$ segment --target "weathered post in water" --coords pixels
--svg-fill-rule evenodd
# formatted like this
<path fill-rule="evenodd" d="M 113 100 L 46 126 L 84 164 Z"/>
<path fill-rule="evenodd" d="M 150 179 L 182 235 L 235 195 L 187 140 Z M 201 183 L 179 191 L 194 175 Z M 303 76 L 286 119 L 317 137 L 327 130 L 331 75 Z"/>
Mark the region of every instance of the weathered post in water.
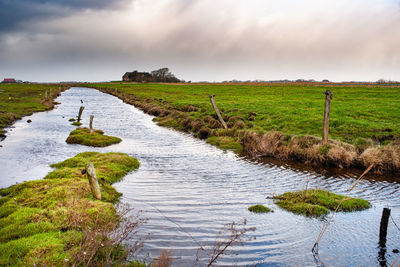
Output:
<path fill-rule="evenodd" d="M 84 109 L 84 106 L 81 106 L 79 110 L 77 122 L 80 123 L 82 113 Z"/>
<path fill-rule="evenodd" d="M 90 117 L 89 128 L 91 131 L 92 133 L 93 129 L 92 125 L 94 116 L 92 114 Z"/>
<path fill-rule="evenodd" d="M 380 225 L 379 246 L 383 247 L 386 245 L 386 241 L 388 224 L 389 219 L 391 211 L 389 208 L 384 208 L 382 214 Z"/>
<path fill-rule="evenodd" d="M 220 112 L 215 102 L 214 97 L 216 95 L 211 95 L 209 96 L 214 109 L 220 122 L 226 130 L 228 128 L 220 113 Z"/>
<path fill-rule="evenodd" d="M 324 120 L 323 135 L 323 139 L 322 144 L 325 145 L 328 143 L 329 124 L 330 112 L 331 101 L 333 97 L 333 95 L 331 91 L 328 90 L 323 93 L 326 95 L 325 100 Z"/>
<path fill-rule="evenodd" d="M 96 178 L 96 174 L 93 163 L 88 163 L 86 166 L 86 171 L 88 178 L 90 186 L 92 193 L 96 199 L 101 200 L 101 194 L 99 186 L 97 176 Z"/>

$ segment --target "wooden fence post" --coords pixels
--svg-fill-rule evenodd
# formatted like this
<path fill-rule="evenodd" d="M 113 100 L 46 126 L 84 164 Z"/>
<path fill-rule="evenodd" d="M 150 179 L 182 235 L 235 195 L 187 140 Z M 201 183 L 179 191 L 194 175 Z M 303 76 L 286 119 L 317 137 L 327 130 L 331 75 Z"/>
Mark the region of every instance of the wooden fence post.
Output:
<path fill-rule="evenodd" d="M 379 245 L 383 247 L 386 245 L 386 241 L 388 224 L 389 219 L 391 211 L 389 208 L 384 208 L 382 212 L 382 215 L 380 225 L 379 244 Z"/>
<path fill-rule="evenodd" d="M 93 163 L 88 163 L 86 166 L 86 171 L 88 178 L 91 190 L 93 194 L 96 199 L 101 200 L 101 194 L 96 174 Z"/>
<path fill-rule="evenodd" d="M 327 91 L 323 93 L 326 95 L 325 100 L 324 120 L 323 133 L 323 139 L 322 144 L 325 145 L 328 143 L 329 124 L 330 113 L 330 109 L 331 101 L 333 97 L 333 95 L 331 91 L 327 90 Z"/>
<path fill-rule="evenodd" d="M 220 112 L 216 104 L 214 99 L 214 95 L 211 95 L 209 96 L 214 109 L 220 122 L 226 130 L 228 128 L 220 113 Z"/>
<path fill-rule="evenodd" d="M 81 106 L 79 110 L 78 117 L 77 121 L 78 121 L 79 124 L 80 122 L 82 113 L 84 109 L 84 106 Z"/>
<path fill-rule="evenodd" d="M 92 114 L 90 117 L 89 129 L 92 131 L 93 129 L 92 125 L 94 116 Z"/>
<path fill-rule="evenodd" d="M 45 100 L 47 100 L 47 89 L 45 92 Z"/>

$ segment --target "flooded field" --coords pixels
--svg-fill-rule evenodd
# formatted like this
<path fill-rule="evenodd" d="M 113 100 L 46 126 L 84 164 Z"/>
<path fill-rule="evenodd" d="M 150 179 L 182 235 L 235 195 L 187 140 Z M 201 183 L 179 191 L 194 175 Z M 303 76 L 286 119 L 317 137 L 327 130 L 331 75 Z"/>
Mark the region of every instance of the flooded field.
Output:
<path fill-rule="evenodd" d="M 141 164 L 139 170 L 128 175 L 114 187 L 124 195 L 121 200 L 144 212 L 142 216 L 149 219 L 140 234 L 144 236 L 150 232 L 150 237 L 144 245 L 141 256 L 150 259 L 158 255 L 160 249 L 167 249 L 172 253 L 174 266 L 191 266 L 195 261 L 199 245 L 211 247 L 223 225 L 234 221 L 239 222 L 246 218 L 248 227 L 256 227 L 256 231 L 247 233 L 242 244 L 232 248 L 229 254 L 221 257 L 217 264 L 228 266 L 234 265 L 311 266 L 317 264 L 310 251 L 325 220 L 295 215 L 280 209 L 267 197 L 288 191 L 304 189 L 307 183 L 313 188 L 321 188 L 344 194 L 361 172 L 353 171 L 311 170 L 299 164 L 284 163 L 274 160 L 253 161 L 218 149 L 188 135 L 158 126 L 152 121 L 152 117 L 112 96 L 88 88 L 71 88 L 56 99 L 62 103 L 54 110 L 25 117 L 8 130 L 7 138 L 0 143 L 0 186 L 4 187 L 27 180 L 40 179 L 50 170 L 49 164 L 63 160 L 83 151 L 122 152 L 138 158 Z M 390 219 L 386 254 L 378 246 L 379 223 L 383 207 L 391 207 L 394 222 L 400 222 L 400 186 L 398 177 L 376 177 L 370 174 L 349 195 L 371 201 L 371 209 L 359 212 L 337 214 L 334 221 L 329 227 L 319 246 L 319 258 L 326 266 L 360 266 L 389 265 L 400 255 L 392 253 L 392 249 L 400 249 L 400 232 Z M 94 115 L 94 128 L 102 129 L 107 134 L 120 137 L 124 140 L 119 144 L 104 148 L 89 148 L 78 145 L 69 145 L 64 142 L 70 131 L 76 127 L 70 125 L 69 118 L 76 117 L 82 99 L 84 104 L 83 123 L 88 124 L 90 115 Z M 272 208 L 275 212 L 263 215 L 250 213 L 246 208 L 255 204 L 263 204 Z M 205 263 L 209 257 L 201 252 L 201 262 Z M 27 119 L 33 120 L 28 124 Z"/>

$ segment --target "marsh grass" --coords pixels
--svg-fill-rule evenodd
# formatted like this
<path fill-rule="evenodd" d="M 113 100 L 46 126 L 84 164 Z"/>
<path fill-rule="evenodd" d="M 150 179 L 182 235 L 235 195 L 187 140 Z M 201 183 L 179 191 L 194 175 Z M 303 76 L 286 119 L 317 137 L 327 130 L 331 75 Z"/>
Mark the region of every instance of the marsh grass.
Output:
<path fill-rule="evenodd" d="M 58 94 L 60 87 L 63 92 L 70 86 L 57 84 L 4 84 L 0 83 L 0 137 L 5 135 L 3 128 L 11 124 L 15 121 L 22 118 L 22 116 L 30 115 L 34 112 L 44 111 L 52 109 L 56 103 L 53 100 Z M 48 91 L 48 100 L 45 102 L 45 91 Z M 52 93 L 50 96 L 50 88 Z"/>
<path fill-rule="evenodd" d="M 100 130 L 91 130 L 87 128 L 79 128 L 77 129 L 72 131 L 66 140 L 67 144 L 79 144 L 88 146 L 99 147 L 105 147 L 110 145 L 119 143 L 122 141 L 120 138 L 112 136 L 104 135 L 104 132 Z"/>
<path fill-rule="evenodd" d="M 73 262 L 77 254 L 80 250 L 85 231 L 106 229 L 111 232 L 113 227 L 95 228 L 102 225 L 117 226 L 121 219 L 113 205 L 121 195 L 110 184 L 119 180 L 130 171 L 138 168 L 139 164 L 137 160 L 121 153 L 109 153 L 103 154 L 95 152 L 86 152 L 51 166 L 57 169 L 47 175 L 45 179 L 26 182 L 12 186 L 8 188 L 0 189 L 0 250 L 0 265 L 15 266 L 61 266 Z M 97 200 L 92 196 L 87 178 L 79 172 L 88 161 L 93 161 L 99 174 L 99 178 L 105 181 L 100 185 L 103 196 L 103 201 Z M 96 262 L 98 263 L 102 261 L 101 255 L 97 253 Z"/>
<path fill-rule="evenodd" d="M 337 208 L 342 199 L 345 199 L 337 211 L 345 212 L 358 211 L 366 209 L 370 207 L 370 203 L 368 201 L 361 199 L 348 197 L 330 192 L 325 190 L 315 189 L 307 190 L 293 192 L 288 192 L 273 198 L 277 199 L 276 204 L 285 209 L 294 213 L 309 216 L 320 216 L 325 215 Z"/>

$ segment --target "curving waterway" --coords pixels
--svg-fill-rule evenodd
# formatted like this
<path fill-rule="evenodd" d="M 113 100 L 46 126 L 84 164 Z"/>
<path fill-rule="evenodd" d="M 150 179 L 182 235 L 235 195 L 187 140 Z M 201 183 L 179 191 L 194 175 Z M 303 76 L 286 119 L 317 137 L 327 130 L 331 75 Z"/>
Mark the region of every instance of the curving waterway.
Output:
<path fill-rule="evenodd" d="M 337 214 L 321 241 L 319 247 L 319 262 L 312 256 L 311 249 L 326 219 L 307 218 L 281 210 L 267 197 L 288 191 L 304 189 L 307 182 L 310 187 L 326 189 L 344 194 L 361 172 L 354 171 L 311 170 L 300 164 L 293 164 L 270 160 L 252 161 L 229 152 L 225 152 L 183 133 L 157 126 L 150 116 L 112 96 L 88 88 L 70 88 L 56 100 L 62 103 L 51 111 L 33 114 L 15 123 L 8 131 L 7 137 L 0 145 L 0 187 L 44 177 L 51 169 L 48 164 L 61 161 L 84 151 L 123 152 L 137 158 L 141 164 L 139 170 L 129 174 L 114 187 L 123 194 L 122 201 L 130 204 L 137 210 L 142 210 L 142 216 L 149 220 L 141 229 L 140 235 L 145 236 L 150 232 L 150 237 L 145 243 L 140 256 L 150 259 L 157 256 L 161 249 L 167 249 L 172 254 L 174 266 L 193 266 L 200 245 L 206 248 L 212 245 L 224 224 L 247 220 L 247 227 L 256 227 L 256 231 L 245 233 L 242 244 L 234 246 L 227 255 L 220 257 L 217 263 L 223 266 L 314 266 L 319 263 L 328 266 L 385 266 L 385 260 L 388 266 L 400 256 L 391 251 L 400 248 L 400 233 L 391 219 L 389 223 L 387 247 L 381 250 L 378 245 L 379 226 L 382 208 L 388 206 L 392 209 L 392 219 L 400 224 L 400 177 L 377 177 L 369 174 L 349 195 L 366 199 L 372 203 L 372 208 L 359 212 Z M 73 127 L 67 120 L 77 115 L 81 98 L 84 103 L 83 123 L 87 124 L 90 115 L 94 115 L 94 128 L 103 129 L 105 133 L 123 138 L 122 143 L 105 148 L 90 148 L 79 145 L 69 145 L 64 142 Z M 256 204 L 263 204 L 273 208 L 273 213 L 259 215 L 248 212 L 247 207 Z M 208 257 L 205 251 L 199 251 L 202 266 L 206 263 Z M 26 123 L 29 118 L 33 123 Z"/>

